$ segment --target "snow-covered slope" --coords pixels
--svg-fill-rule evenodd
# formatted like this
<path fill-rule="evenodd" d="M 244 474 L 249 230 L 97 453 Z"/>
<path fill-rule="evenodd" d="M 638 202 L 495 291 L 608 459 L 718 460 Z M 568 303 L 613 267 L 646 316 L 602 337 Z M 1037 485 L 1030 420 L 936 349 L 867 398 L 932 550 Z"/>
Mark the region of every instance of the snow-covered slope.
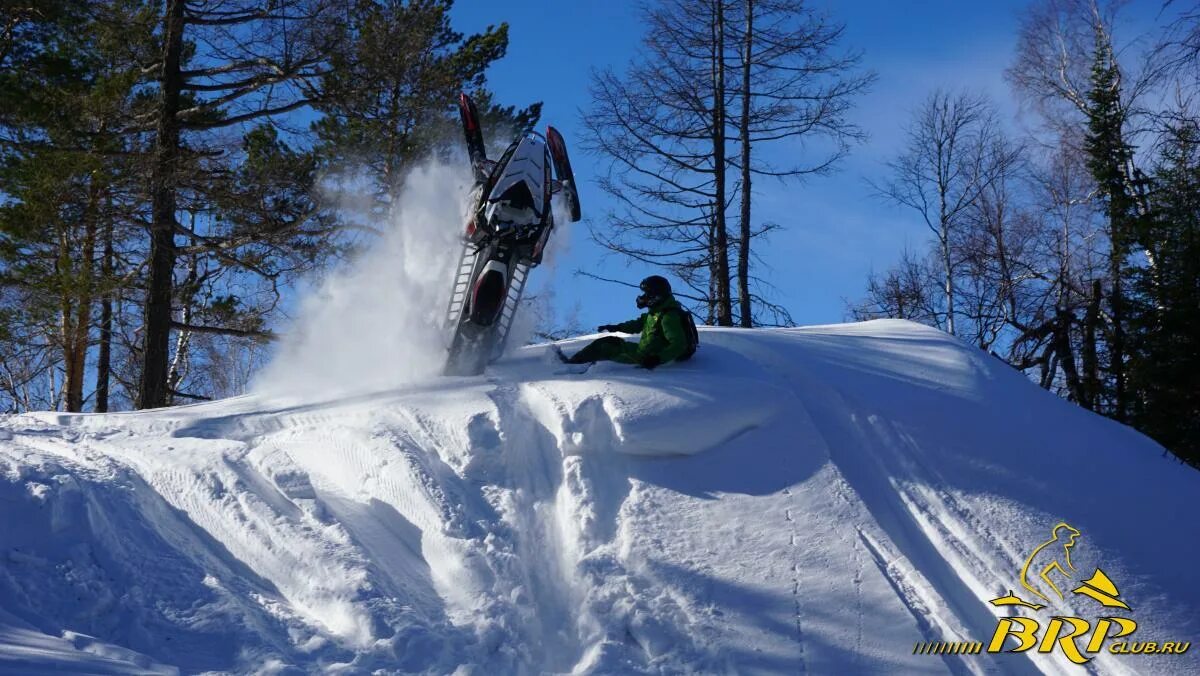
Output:
<path fill-rule="evenodd" d="M 648 372 L 609 363 L 567 374 L 538 347 L 524 349 L 481 378 L 443 379 L 332 400 L 259 396 L 154 412 L 112 415 L 31 414 L 0 419 L 0 672 L 34 673 L 56 666 L 94 673 L 231 671 L 435 673 L 646 672 L 790 673 L 1082 671 L 1056 652 L 965 656 L 913 655 L 921 640 L 989 640 L 1002 612 L 986 602 L 1016 588 L 1021 564 L 1061 520 L 1082 532 L 1073 560 L 1080 572 L 1103 567 L 1139 622 L 1136 641 L 1200 639 L 1200 523 L 1194 518 L 1200 475 L 1163 458 L 1161 448 L 1127 428 L 1063 403 L 988 356 L 914 323 L 888 321 L 786 330 L 703 330 L 701 351 L 693 361 Z M 1198 648 L 1183 655 L 1119 657 L 1103 652 L 1087 667 L 1106 673 L 1196 671 Z M 1071 594 L 1037 616 L 1044 626 L 1052 611 L 1095 618 L 1099 605 Z"/>

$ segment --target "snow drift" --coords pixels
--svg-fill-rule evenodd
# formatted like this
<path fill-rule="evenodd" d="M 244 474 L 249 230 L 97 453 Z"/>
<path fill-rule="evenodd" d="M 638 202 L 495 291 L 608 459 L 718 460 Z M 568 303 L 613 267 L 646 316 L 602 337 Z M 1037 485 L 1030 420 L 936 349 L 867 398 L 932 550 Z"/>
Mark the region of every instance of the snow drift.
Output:
<path fill-rule="evenodd" d="M 275 673 L 643 673 L 1080 672 L 1059 654 L 913 655 L 918 641 L 987 641 L 1002 612 L 986 603 L 1015 587 L 1022 562 L 1060 520 L 1082 531 L 1074 560 L 1081 571 L 1103 566 L 1139 619 L 1138 640 L 1193 640 L 1200 630 L 1199 525 L 1193 517 L 1200 475 L 1163 458 L 1161 448 L 1134 431 L 1060 401 L 993 359 L 931 329 L 898 320 L 786 330 L 702 330 L 702 349 L 693 361 L 648 372 L 609 363 L 567 374 L 538 347 L 522 349 L 480 378 L 422 380 L 396 389 L 340 395 L 328 401 L 277 393 L 159 411 L 110 415 L 27 414 L 0 419 L 0 671 L 24 674 L 57 667 L 97 673 L 246 672 Z M 1103 673 L 1183 673 L 1200 668 L 1195 650 L 1183 655 L 1098 655 L 1088 667 Z M 1087 599 L 1068 598 L 1052 610 L 1096 616 Z"/>

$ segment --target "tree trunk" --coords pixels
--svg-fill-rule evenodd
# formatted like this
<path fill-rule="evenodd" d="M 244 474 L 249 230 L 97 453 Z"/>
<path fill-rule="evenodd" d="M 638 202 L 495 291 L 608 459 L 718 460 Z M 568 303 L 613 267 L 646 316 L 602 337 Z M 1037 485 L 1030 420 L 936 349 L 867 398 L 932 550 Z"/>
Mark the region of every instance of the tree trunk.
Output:
<path fill-rule="evenodd" d="M 946 302 L 947 324 L 947 332 L 955 336 L 955 304 L 954 299 L 955 293 L 948 225 L 943 221 L 940 239 L 941 256 L 944 269 L 944 290 Z"/>
<path fill-rule="evenodd" d="M 753 320 L 749 282 L 749 273 L 751 249 L 751 151 L 750 128 L 751 93 L 751 65 L 753 53 L 754 17 L 754 0 L 745 0 L 745 34 L 743 47 L 741 116 L 739 128 L 741 140 L 741 189 L 739 251 L 737 278 L 739 301 L 740 326 L 749 328 L 753 326 Z"/>
<path fill-rule="evenodd" d="M 97 216 L 99 196 L 97 177 L 94 172 L 89 181 L 88 196 L 83 216 L 85 232 L 81 248 L 77 280 L 73 286 L 77 295 L 74 309 L 75 317 L 71 323 L 71 334 L 65 346 L 65 381 L 66 407 L 68 412 L 81 412 L 83 407 L 83 387 L 91 322 L 94 284 L 93 275 L 97 227 Z"/>
<path fill-rule="evenodd" d="M 1123 269 L 1122 262 L 1124 247 L 1121 231 L 1124 226 L 1118 213 L 1111 213 L 1110 218 L 1110 239 L 1109 272 L 1111 280 L 1110 307 L 1112 326 L 1110 342 L 1110 368 L 1114 381 L 1114 407 L 1112 413 L 1113 418 L 1120 422 L 1124 422 L 1126 418 L 1126 392 L 1124 314 L 1124 302 L 1122 280 Z"/>
<path fill-rule="evenodd" d="M 1083 329 L 1083 343 L 1081 353 L 1083 376 L 1082 386 L 1084 397 L 1080 402 L 1083 407 L 1095 411 L 1098 400 L 1099 390 L 1099 373 L 1097 343 L 1097 327 L 1099 320 L 1102 295 L 1100 280 L 1093 280 L 1090 299 L 1085 314 Z"/>
<path fill-rule="evenodd" d="M 721 326 L 733 326 L 730 281 L 729 248 L 725 209 L 726 205 L 726 155 L 725 151 L 726 135 L 725 95 L 726 91 L 724 45 L 725 39 L 724 16 L 724 0 L 714 0 L 713 51 L 713 102 L 712 125 L 714 174 L 714 213 L 717 278 L 717 324 Z"/>
<path fill-rule="evenodd" d="M 1057 314 L 1052 341 L 1053 339 L 1055 350 L 1065 378 L 1069 395 L 1077 403 L 1081 401 L 1084 395 L 1075 360 L 1070 340 L 1073 318 L 1072 314 L 1061 306 L 1056 310 Z"/>
<path fill-rule="evenodd" d="M 155 149 L 150 184 L 152 207 L 150 230 L 150 265 L 145 311 L 143 358 L 138 407 L 144 409 L 167 405 L 169 394 L 168 379 L 174 266 L 175 260 L 176 163 L 179 153 L 180 128 L 176 117 L 180 107 L 180 94 L 182 86 L 181 62 L 184 22 L 184 0 L 168 0 L 164 19 L 163 56 Z"/>
<path fill-rule="evenodd" d="M 113 225 L 110 201 L 110 208 L 106 213 L 103 236 L 103 256 L 101 264 L 101 279 L 104 286 L 104 291 L 101 297 L 95 394 L 95 412 L 100 413 L 108 412 L 109 406 L 109 393 L 111 373 L 111 349 L 113 314 L 113 295 L 112 280 L 114 264 L 113 235 Z"/>
<path fill-rule="evenodd" d="M 937 170 L 938 182 L 937 188 L 939 201 L 938 210 L 938 235 L 939 250 L 944 276 L 943 285 L 946 307 L 946 329 L 949 334 L 955 335 L 954 313 L 955 313 L 953 276 L 950 245 L 950 216 L 948 212 L 947 196 L 950 189 L 949 181 L 946 177 L 949 168 L 942 163 L 949 164 L 949 160 L 944 159 L 944 153 L 939 149 Z"/>
<path fill-rule="evenodd" d="M 169 372 L 168 385 L 170 400 L 172 402 L 186 374 L 189 355 L 190 342 L 192 331 L 181 327 L 177 334 L 176 346 Z M 193 310 L 198 274 L 198 263 L 197 256 L 193 255 L 188 259 L 188 273 L 186 279 L 180 286 L 182 300 L 181 317 L 180 323 L 185 326 L 190 325 L 193 319 Z"/>
<path fill-rule="evenodd" d="M 55 272 L 61 286 L 58 297 L 59 307 L 59 344 L 62 354 L 64 369 L 64 389 L 55 397 L 54 410 L 62 403 L 67 411 L 71 411 L 71 404 L 67 391 L 66 382 L 69 382 L 73 368 L 73 358 L 74 354 L 73 343 L 74 331 L 73 324 L 74 318 L 72 285 L 70 279 L 73 271 L 71 265 L 73 249 L 68 230 L 69 224 L 62 222 L 57 225 L 58 251 Z M 53 378 L 53 367 L 51 373 L 52 382 L 56 382 Z"/>
<path fill-rule="evenodd" d="M 718 258 L 716 248 L 716 224 L 714 215 L 710 220 L 707 233 L 709 252 L 708 267 L 709 271 L 707 309 L 705 324 L 710 325 L 717 325 L 719 302 L 718 303 L 719 291 L 717 281 L 719 276 L 717 262 Z"/>

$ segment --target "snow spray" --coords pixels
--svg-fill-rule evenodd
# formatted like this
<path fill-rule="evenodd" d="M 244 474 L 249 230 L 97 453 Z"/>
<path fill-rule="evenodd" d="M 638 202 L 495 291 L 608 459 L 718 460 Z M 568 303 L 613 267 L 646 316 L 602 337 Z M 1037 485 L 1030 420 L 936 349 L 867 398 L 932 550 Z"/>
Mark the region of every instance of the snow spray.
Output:
<path fill-rule="evenodd" d="M 286 333 L 274 357 L 251 388 L 262 395 L 338 395 L 376 391 L 437 376 L 445 362 L 449 339 L 445 314 L 460 252 L 471 177 L 467 161 L 449 163 L 433 160 L 414 169 L 404 181 L 386 223 L 386 230 L 343 268 L 335 272 L 301 303 L 297 319 Z M 556 224 L 534 282 L 543 289 L 569 245 L 569 216 L 561 199 L 554 199 Z M 554 311 L 549 307 L 522 307 L 508 336 L 508 351 L 526 344 L 535 335 L 538 320 Z M 331 197 L 350 211 L 363 212 L 365 201 L 361 192 L 344 186 L 331 189 Z"/>
<path fill-rule="evenodd" d="M 274 359 L 264 370 L 252 389 L 266 395 L 324 395 L 375 391 L 437 375 L 445 361 L 448 336 L 444 330 L 446 305 L 458 260 L 470 174 L 466 162 L 450 164 L 432 161 L 415 168 L 404 181 L 385 224 L 387 229 L 341 269 L 332 274 L 300 304 L 297 320 L 287 331 Z M 333 189 L 335 198 L 352 210 L 358 196 L 351 188 Z"/>

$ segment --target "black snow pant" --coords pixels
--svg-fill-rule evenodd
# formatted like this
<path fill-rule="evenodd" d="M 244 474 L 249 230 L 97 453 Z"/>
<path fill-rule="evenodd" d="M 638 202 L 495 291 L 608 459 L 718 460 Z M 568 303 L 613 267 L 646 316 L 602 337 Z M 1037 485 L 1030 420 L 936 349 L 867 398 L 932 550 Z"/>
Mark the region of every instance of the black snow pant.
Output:
<path fill-rule="evenodd" d="M 625 363 L 636 363 L 638 345 L 627 341 L 617 336 L 605 336 L 595 340 L 568 359 L 568 363 L 576 364 L 589 363 L 600 361 L 615 361 Z"/>

